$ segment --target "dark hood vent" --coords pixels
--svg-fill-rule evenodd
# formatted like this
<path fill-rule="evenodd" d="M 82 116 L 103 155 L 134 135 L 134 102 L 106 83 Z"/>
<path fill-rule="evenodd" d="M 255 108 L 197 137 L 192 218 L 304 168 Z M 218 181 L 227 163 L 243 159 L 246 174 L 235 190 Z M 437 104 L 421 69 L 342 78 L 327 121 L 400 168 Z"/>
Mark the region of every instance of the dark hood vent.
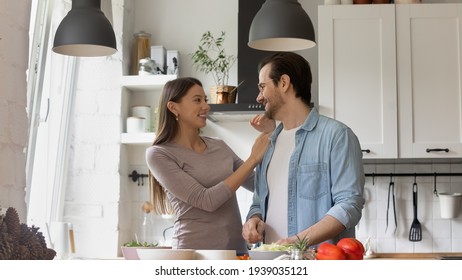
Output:
<path fill-rule="evenodd" d="M 238 82 L 241 83 L 237 90 L 237 104 L 211 104 L 211 109 L 209 114 L 256 114 L 264 111 L 264 106 L 256 102 L 256 99 L 259 93 L 257 85 L 258 83 L 258 62 L 264 57 L 272 53 L 272 52 L 256 50 L 248 47 L 249 30 L 253 18 L 264 2 L 264 0 L 239 0 L 238 27 Z"/>

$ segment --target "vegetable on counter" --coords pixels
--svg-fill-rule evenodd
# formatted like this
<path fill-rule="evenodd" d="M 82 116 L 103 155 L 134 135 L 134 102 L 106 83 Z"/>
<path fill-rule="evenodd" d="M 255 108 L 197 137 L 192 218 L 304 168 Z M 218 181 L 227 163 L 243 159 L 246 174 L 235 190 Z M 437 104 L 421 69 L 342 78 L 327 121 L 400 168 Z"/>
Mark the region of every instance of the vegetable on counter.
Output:
<path fill-rule="evenodd" d="M 237 260 L 250 260 L 250 258 L 248 254 L 245 254 L 241 255 L 237 255 Z"/>
<path fill-rule="evenodd" d="M 342 260 L 346 259 L 346 255 L 344 251 L 341 248 L 334 244 L 326 242 L 320 244 L 317 250 L 316 255 L 316 260 Z"/>
<path fill-rule="evenodd" d="M 274 243 L 270 243 L 272 244 L 263 244 L 260 246 L 252 250 L 257 251 L 286 251 L 292 246 L 290 245 L 282 245 Z"/>
<path fill-rule="evenodd" d="M 142 243 L 135 240 L 133 240 L 131 241 L 126 243 L 122 246 L 129 247 L 157 247 L 158 245 L 158 243 L 152 243 L 144 242 Z"/>
<path fill-rule="evenodd" d="M 354 238 L 342 238 L 337 244 L 337 246 L 341 248 L 345 252 L 347 260 L 362 260 L 365 252 L 365 249 L 362 243 L 358 240 Z"/>
<path fill-rule="evenodd" d="M 362 260 L 364 256 L 365 250 L 363 244 L 358 240 L 354 238 L 343 238 L 335 245 L 331 243 L 325 242 L 319 245 L 316 255 L 316 259 L 319 260 Z"/>

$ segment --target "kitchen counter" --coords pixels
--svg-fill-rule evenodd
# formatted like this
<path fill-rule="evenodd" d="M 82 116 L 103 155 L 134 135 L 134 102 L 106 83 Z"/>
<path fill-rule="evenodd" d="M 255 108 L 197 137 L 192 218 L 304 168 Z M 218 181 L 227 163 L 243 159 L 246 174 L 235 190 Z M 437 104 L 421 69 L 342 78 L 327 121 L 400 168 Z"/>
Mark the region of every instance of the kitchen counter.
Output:
<path fill-rule="evenodd" d="M 459 252 L 452 252 L 448 253 L 443 252 L 439 253 L 376 253 L 367 259 L 376 260 L 438 260 L 453 259 L 457 259 L 462 260 L 462 252 L 458 253 Z"/>

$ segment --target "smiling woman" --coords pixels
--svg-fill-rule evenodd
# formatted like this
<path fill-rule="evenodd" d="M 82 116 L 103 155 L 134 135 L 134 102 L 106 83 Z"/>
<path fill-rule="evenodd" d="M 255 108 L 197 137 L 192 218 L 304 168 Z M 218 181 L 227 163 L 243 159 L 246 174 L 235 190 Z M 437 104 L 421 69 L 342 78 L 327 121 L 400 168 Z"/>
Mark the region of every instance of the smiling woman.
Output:
<path fill-rule="evenodd" d="M 173 80 L 166 83 L 162 93 L 159 105 L 159 122 L 157 136 L 153 145 L 146 150 L 146 160 L 153 177 L 151 181 L 155 190 L 154 204 L 158 214 L 167 214 L 174 211 L 176 215 L 174 226 L 173 249 L 211 249 L 234 250 L 239 254 L 246 254 L 247 250 L 245 242 L 241 235 L 242 223 L 235 192 L 242 185 L 253 192 L 254 167 L 260 162 L 269 142 L 267 134 L 262 134 L 256 141 L 252 149 L 252 153 L 246 161 L 242 160 L 220 139 L 200 135 L 200 129 L 205 127 L 207 115 L 210 107 L 207 103 L 202 84 L 198 79 L 186 77 Z"/>

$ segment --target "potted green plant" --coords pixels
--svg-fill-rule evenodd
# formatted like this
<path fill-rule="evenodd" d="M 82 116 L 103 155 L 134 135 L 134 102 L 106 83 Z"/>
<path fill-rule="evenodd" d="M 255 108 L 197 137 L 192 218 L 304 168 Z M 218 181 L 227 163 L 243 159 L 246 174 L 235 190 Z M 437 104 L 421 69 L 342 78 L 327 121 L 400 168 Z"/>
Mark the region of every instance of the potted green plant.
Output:
<path fill-rule="evenodd" d="M 197 70 L 207 74 L 211 73 L 215 84 L 211 90 L 211 98 L 212 103 L 220 104 L 227 103 L 234 103 L 236 96 L 236 87 L 228 85 L 229 73 L 237 58 L 235 55 L 226 54 L 224 46 L 225 37 L 226 33 L 222 30 L 219 36 L 214 36 L 210 31 L 206 31 L 201 38 L 197 50 L 191 54 L 193 62 Z"/>

